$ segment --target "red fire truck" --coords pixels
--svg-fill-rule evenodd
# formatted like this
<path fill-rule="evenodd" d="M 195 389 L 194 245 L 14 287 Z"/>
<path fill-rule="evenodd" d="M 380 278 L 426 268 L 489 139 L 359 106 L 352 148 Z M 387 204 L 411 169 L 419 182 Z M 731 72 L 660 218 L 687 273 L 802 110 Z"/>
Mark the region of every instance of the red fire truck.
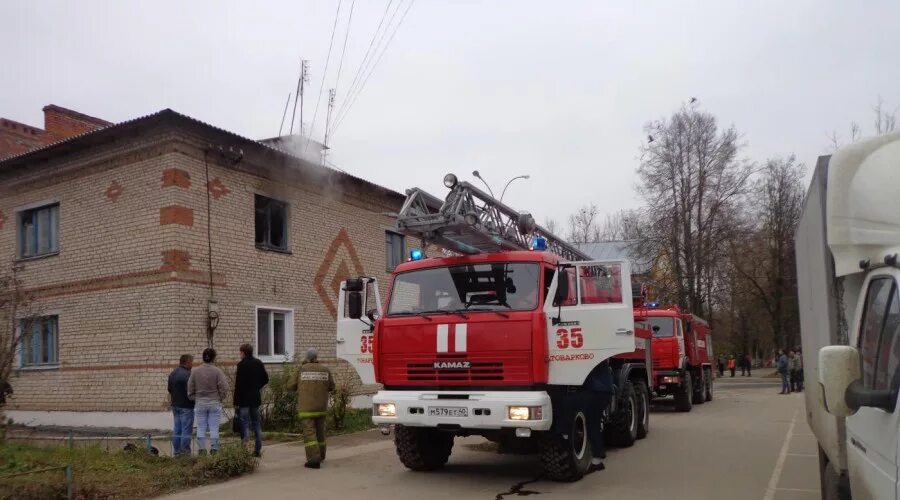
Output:
<path fill-rule="evenodd" d="M 480 435 L 497 442 L 538 451 L 549 479 L 576 481 L 588 470 L 592 456 L 587 432 L 601 426 L 609 444 L 629 446 L 649 432 L 649 396 L 652 390 L 650 328 L 636 327 L 628 261 L 588 261 L 588 256 L 536 225 L 530 215 L 518 212 L 451 174 L 444 178 L 450 192 L 443 202 L 419 189 L 410 190 L 398 217 L 398 231 L 436 245 L 455 254 L 437 258 L 425 258 L 421 250 L 410 251 L 410 260 L 394 270 L 383 309 L 375 279 L 361 276 L 342 283 L 338 306 L 337 355 L 355 367 L 363 382 L 384 384 L 374 397 L 373 421 L 386 433 L 393 429 L 397 453 L 403 464 L 414 470 L 434 470 L 448 462 L 455 436 Z M 618 392 L 600 422 L 588 420 L 586 409 L 592 395 L 581 388 L 592 369 L 609 359 Z"/>
<path fill-rule="evenodd" d="M 708 323 L 696 316 L 682 311 L 676 306 L 663 307 L 651 302 L 636 310 L 635 317 L 637 324 L 653 331 L 652 348 L 652 359 L 653 377 L 656 383 L 656 395 L 661 397 L 674 395 L 676 410 L 690 412 L 694 404 L 702 404 L 713 399 L 713 353 L 711 332 Z"/>

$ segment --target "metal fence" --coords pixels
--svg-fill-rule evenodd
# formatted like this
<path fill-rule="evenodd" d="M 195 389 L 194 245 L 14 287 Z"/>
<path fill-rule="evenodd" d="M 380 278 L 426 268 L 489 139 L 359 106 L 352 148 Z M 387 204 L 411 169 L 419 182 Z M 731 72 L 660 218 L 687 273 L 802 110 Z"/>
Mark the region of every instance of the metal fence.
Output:
<path fill-rule="evenodd" d="M 72 465 L 66 465 L 64 466 L 60 466 L 41 469 L 10 474 L 0 475 L 0 483 L 11 478 L 29 475 L 42 474 L 50 472 L 63 471 L 65 480 L 66 490 L 66 498 L 69 500 L 74 500 L 74 477 Z"/>

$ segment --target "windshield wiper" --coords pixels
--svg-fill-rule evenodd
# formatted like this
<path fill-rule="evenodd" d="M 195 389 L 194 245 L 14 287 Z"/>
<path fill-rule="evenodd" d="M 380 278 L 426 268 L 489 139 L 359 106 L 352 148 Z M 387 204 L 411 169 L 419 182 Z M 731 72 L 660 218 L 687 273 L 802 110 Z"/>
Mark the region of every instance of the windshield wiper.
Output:
<path fill-rule="evenodd" d="M 408 311 L 406 312 L 401 312 L 390 314 L 388 316 L 419 316 L 429 321 L 433 321 L 433 318 L 425 315 L 426 314 L 432 312 L 430 311 L 416 312 Z"/>

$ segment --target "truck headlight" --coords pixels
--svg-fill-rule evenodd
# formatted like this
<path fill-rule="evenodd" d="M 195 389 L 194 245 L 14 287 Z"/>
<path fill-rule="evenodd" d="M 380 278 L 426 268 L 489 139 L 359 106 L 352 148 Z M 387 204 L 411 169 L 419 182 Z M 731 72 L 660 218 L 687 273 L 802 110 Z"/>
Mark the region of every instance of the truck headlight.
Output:
<path fill-rule="evenodd" d="M 508 416 L 509 420 L 542 420 L 542 406 L 510 406 L 508 409 Z"/>
<path fill-rule="evenodd" d="M 396 417 L 396 407 L 394 403 L 376 403 L 375 406 L 375 415 L 382 417 Z"/>

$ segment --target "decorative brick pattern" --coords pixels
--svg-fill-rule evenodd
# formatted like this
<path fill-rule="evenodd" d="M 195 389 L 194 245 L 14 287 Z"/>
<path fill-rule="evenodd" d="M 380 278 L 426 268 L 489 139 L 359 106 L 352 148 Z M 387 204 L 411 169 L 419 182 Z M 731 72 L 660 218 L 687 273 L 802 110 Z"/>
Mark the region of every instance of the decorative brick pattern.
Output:
<path fill-rule="evenodd" d="M 345 227 L 341 228 L 338 234 L 334 239 L 326 252 L 315 278 L 314 285 L 319 296 L 332 318 L 336 320 L 337 309 L 335 300 L 336 292 L 335 280 L 339 286 L 340 281 L 349 277 L 348 268 L 345 261 L 341 260 L 332 275 L 331 290 L 325 287 L 327 277 L 331 270 L 340 249 L 344 249 L 352 263 L 356 276 L 365 274 L 355 248 Z"/>
<path fill-rule="evenodd" d="M 167 225 L 174 224 L 192 227 L 194 223 L 194 212 L 192 208 L 174 205 L 160 208 L 159 217 L 159 221 L 160 225 Z"/>
<path fill-rule="evenodd" d="M 225 196 L 231 192 L 229 188 L 217 177 L 208 183 L 207 187 L 212 197 L 217 200 L 221 197 Z"/>
<path fill-rule="evenodd" d="M 105 192 L 107 198 L 114 203 L 118 200 L 118 198 L 122 195 L 124 190 L 117 180 L 113 180 Z"/>
<path fill-rule="evenodd" d="M 189 189 L 191 185 L 191 179 L 189 173 L 179 168 L 168 168 L 163 171 L 162 180 L 162 188 L 171 187 L 177 187 L 185 189 Z"/>
<path fill-rule="evenodd" d="M 190 269 L 191 263 L 191 254 L 183 250 L 171 249 L 162 252 L 162 258 L 163 264 L 160 269 L 163 271 L 186 271 Z"/>

